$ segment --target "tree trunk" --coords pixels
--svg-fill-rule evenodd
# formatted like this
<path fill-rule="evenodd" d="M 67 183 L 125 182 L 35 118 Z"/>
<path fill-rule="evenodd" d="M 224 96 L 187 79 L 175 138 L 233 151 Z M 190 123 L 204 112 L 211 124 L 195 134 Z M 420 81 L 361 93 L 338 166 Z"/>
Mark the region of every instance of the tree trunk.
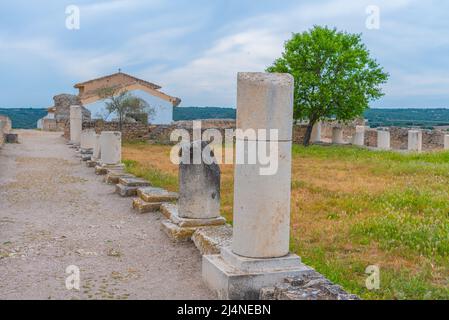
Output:
<path fill-rule="evenodd" d="M 310 142 L 311 135 L 313 128 L 314 125 L 316 121 L 310 121 L 306 129 L 306 132 L 304 137 L 303 144 L 305 146 L 309 146 Z"/>

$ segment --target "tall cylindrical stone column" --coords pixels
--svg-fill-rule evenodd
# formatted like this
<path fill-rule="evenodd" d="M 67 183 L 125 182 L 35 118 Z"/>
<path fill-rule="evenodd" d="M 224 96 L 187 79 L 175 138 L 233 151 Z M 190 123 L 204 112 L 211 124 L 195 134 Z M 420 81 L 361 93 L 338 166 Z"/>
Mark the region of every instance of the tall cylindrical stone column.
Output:
<path fill-rule="evenodd" d="M 383 150 L 389 150 L 390 148 L 390 132 L 385 130 L 377 130 L 377 148 Z"/>
<path fill-rule="evenodd" d="M 316 122 L 318 123 L 315 123 L 312 129 L 311 136 L 311 142 L 314 143 L 321 142 L 321 122 Z"/>
<path fill-rule="evenodd" d="M 332 127 L 332 143 L 337 144 L 342 144 L 344 143 L 343 136 L 343 129 L 338 127 L 334 127 L 333 129 Z"/>
<path fill-rule="evenodd" d="M 101 159 L 101 163 L 107 165 L 113 165 L 121 163 L 121 132 L 115 131 L 102 131 L 100 137 Z"/>
<path fill-rule="evenodd" d="M 419 130 L 409 130 L 408 133 L 408 150 L 411 151 L 421 152 L 422 150 L 422 132 Z"/>
<path fill-rule="evenodd" d="M 94 142 L 93 153 L 91 159 L 94 160 L 100 160 L 101 151 L 100 140 L 100 134 L 96 134 L 95 132 L 94 137 Z"/>
<path fill-rule="evenodd" d="M 447 134 L 445 135 L 444 136 L 444 148 L 445 150 L 449 150 L 449 135 Z"/>
<path fill-rule="evenodd" d="M 272 160 L 271 165 L 277 168 L 269 174 L 261 174 L 267 166 L 257 159 L 255 165 L 248 161 L 235 164 L 233 233 L 232 252 L 238 255 L 251 258 L 272 258 L 286 256 L 289 252 L 290 212 L 291 176 L 291 147 L 293 115 L 293 77 L 288 74 L 260 73 L 238 73 L 237 100 L 237 130 L 254 130 L 257 134 L 261 128 L 268 131 L 265 136 L 258 134 L 256 139 L 250 138 L 243 144 L 237 133 L 237 144 L 242 146 L 257 143 L 257 149 L 271 145 L 271 150 L 275 156 Z M 242 152 L 250 157 L 253 149 L 248 148 L 243 151 L 237 148 L 237 153 Z M 270 128 L 277 132 L 277 139 L 270 134 Z"/>
<path fill-rule="evenodd" d="M 70 107 L 70 141 L 75 144 L 80 144 L 81 140 L 82 122 L 82 108 L 83 107 L 74 105 Z"/>
<path fill-rule="evenodd" d="M 94 135 L 96 134 L 94 129 L 85 129 L 87 130 L 82 130 L 80 138 L 80 147 L 83 149 L 94 149 L 95 137 Z"/>
<path fill-rule="evenodd" d="M 355 133 L 353 137 L 353 144 L 358 146 L 362 146 L 364 145 L 365 133 L 365 126 L 356 126 L 355 131 Z"/>

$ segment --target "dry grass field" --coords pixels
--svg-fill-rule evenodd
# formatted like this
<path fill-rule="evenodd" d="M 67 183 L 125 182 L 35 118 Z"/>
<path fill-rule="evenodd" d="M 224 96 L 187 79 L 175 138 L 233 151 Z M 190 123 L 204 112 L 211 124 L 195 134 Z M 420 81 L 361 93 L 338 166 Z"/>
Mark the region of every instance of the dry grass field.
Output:
<path fill-rule="evenodd" d="M 401 154 L 393 152 L 376 152 L 352 147 L 336 146 L 332 147 L 314 146 L 306 148 L 294 145 L 293 150 L 293 163 L 291 217 L 291 250 L 301 256 L 304 262 L 350 291 L 364 298 L 379 299 L 449 299 L 449 152 L 417 154 Z M 171 146 L 141 144 L 124 144 L 123 155 L 128 170 L 138 176 L 145 177 L 154 184 L 173 191 L 177 190 L 177 166 L 170 163 L 169 155 Z M 232 224 L 233 186 L 233 165 L 222 165 L 222 214 Z M 370 265 L 379 265 L 381 282 L 379 290 L 368 290 L 365 286 L 365 268 Z"/>

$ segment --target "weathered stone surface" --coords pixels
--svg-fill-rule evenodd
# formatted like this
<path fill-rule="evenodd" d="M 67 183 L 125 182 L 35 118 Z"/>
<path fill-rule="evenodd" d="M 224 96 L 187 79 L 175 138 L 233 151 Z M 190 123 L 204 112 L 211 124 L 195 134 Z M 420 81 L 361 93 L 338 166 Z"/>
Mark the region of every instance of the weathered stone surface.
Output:
<path fill-rule="evenodd" d="M 121 133 L 117 131 L 102 131 L 100 137 L 101 161 L 102 164 L 110 165 L 119 164 L 121 161 Z"/>
<path fill-rule="evenodd" d="M 180 217 L 178 211 L 179 205 L 177 206 L 174 204 L 169 203 L 165 203 L 161 205 L 161 213 L 166 217 L 173 223 L 177 225 L 182 228 L 183 227 L 193 228 L 197 227 L 206 226 L 214 226 L 221 225 L 225 224 L 225 220 L 222 216 L 211 218 L 188 218 Z"/>
<path fill-rule="evenodd" d="M 365 126 L 356 126 L 354 136 L 353 134 L 352 140 L 353 145 L 362 146 L 364 145 L 365 137 Z"/>
<path fill-rule="evenodd" d="M 343 136 L 343 129 L 339 127 L 334 127 L 332 130 L 332 143 L 337 144 L 342 144 L 344 143 Z"/>
<path fill-rule="evenodd" d="M 377 130 L 377 148 L 381 150 L 390 150 L 390 132 L 385 130 Z"/>
<path fill-rule="evenodd" d="M 162 229 L 167 235 L 169 238 L 176 242 L 181 242 L 190 241 L 191 237 L 193 234 L 195 230 L 195 228 L 190 228 L 180 227 L 169 220 L 163 220 L 161 223 Z"/>
<path fill-rule="evenodd" d="M 116 184 L 116 194 L 117 192 L 120 196 L 125 197 L 136 196 L 138 187 L 134 186 L 130 186 L 122 185 L 121 183 L 117 183 L 119 184 Z"/>
<path fill-rule="evenodd" d="M 222 247 L 230 247 L 232 239 L 232 227 L 226 224 L 221 226 L 205 227 L 197 228 L 195 232 L 192 236 L 192 240 L 202 255 L 219 254 Z"/>
<path fill-rule="evenodd" d="M 161 188 L 151 187 L 140 187 L 137 191 L 137 195 L 143 200 L 147 202 L 172 202 L 177 200 L 178 198 L 178 194 L 174 192 L 170 192 L 166 190 Z"/>
<path fill-rule="evenodd" d="M 202 273 L 203 279 L 211 290 L 217 293 L 219 299 L 229 299 L 233 300 L 250 299 L 252 300 L 259 299 L 261 288 L 270 287 L 282 282 L 286 277 L 299 276 L 314 270 L 301 263 L 298 256 L 290 254 L 283 257 L 267 259 L 263 258 L 259 259 L 242 257 L 231 252 L 229 248 L 225 247 L 221 249 L 221 254 L 213 255 L 203 255 L 202 266 Z"/>
<path fill-rule="evenodd" d="M 98 164 L 98 162 L 94 160 L 89 160 L 87 161 L 86 162 L 86 166 L 89 167 L 93 168 L 97 166 Z"/>
<path fill-rule="evenodd" d="M 408 149 L 409 151 L 420 152 L 422 151 L 422 132 L 419 130 L 409 130 L 408 133 Z"/>
<path fill-rule="evenodd" d="M 359 300 L 360 298 L 355 295 L 348 293 L 339 286 L 334 284 L 323 276 L 315 271 L 304 273 L 299 276 L 284 279 L 284 282 L 272 287 L 266 288 L 262 288 L 260 292 L 260 300 Z"/>
<path fill-rule="evenodd" d="M 220 217 L 220 167 L 215 163 L 207 164 L 201 161 L 201 164 L 194 164 L 194 153 L 201 155 L 206 148 L 210 148 L 207 142 L 195 141 L 186 146 L 182 149 L 184 159 L 179 166 L 179 190 L 178 213 L 179 217 L 198 219 Z M 211 155 L 211 161 L 216 161 Z M 185 159 L 189 163 L 182 163 Z"/>
<path fill-rule="evenodd" d="M 108 170 L 108 172 L 105 177 L 104 180 L 105 183 L 110 184 L 118 184 L 121 177 L 122 178 L 133 178 L 134 176 L 130 174 L 128 174 L 122 171 L 116 171 Z"/>
<path fill-rule="evenodd" d="M 132 187 L 144 187 L 152 185 L 147 181 L 147 180 L 133 176 L 120 176 L 119 179 L 118 183 L 119 183 L 125 186 Z M 111 172 L 114 173 L 116 172 Z"/>
<path fill-rule="evenodd" d="M 444 138 L 444 150 L 449 150 L 449 135 L 445 135 Z"/>
<path fill-rule="evenodd" d="M 81 155 L 81 160 L 83 161 L 87 161 L 91 160 L 91 155 L 89 154 L 83 154 L 85 155 Z"/>
<path fill-rule="evenodd" d="M 138 211 L 139 213 L 143 213 L 154 212 L 159 211 L 162 203 L 158 202 L 147 202 L 139 198 L 134 198 L 133 201 L 132 205 L 134 209 Z"/>
<path fill-rule="evenodd" d="M 321 122 L 316 122 L 312 129 L 310 141 L 313 143 L 317 143 L 321 142 Z"/>
<path fill-rule="evenodd" d="M 100 165 L 96 165 L 98 166 L 95 166 L 95 174 L 98 175 L 106 175 L 107 173 L 108 172 L 106 167 Z"/>
<path fill-rule="evenodd" d="M 18 134 L 11 133 L 7 133 L 3 136 L 5 137 L 5 142 L 8 143 L 19 143 L 19 139 Z"/>
<path fill-rule="evenodd" d="M 70 141 L 77 145 L 80 145 L 81 140 L 82 122 L 82 109 L 80 105 L 71 105 L 70 108 Z"/>

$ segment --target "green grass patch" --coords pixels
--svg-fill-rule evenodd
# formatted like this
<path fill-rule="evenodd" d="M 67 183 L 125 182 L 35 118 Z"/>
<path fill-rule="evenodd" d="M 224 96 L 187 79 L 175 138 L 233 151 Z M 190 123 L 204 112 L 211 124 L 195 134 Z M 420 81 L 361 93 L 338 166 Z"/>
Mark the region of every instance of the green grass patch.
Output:
<path fill-rule="evenodd" d="M 143 167 L 137 162 L 133 160 L 128 160 L 126 159 L 122 161 L 125 165 L 126 172 L 130 173 L 138 177 L 146 179 L 150 182 L 152 186 L 156 187 L 169 189 L 171 191 L 177 191 L 178 187 L 178 177 L 160 170 L 154 167 Z"/>

